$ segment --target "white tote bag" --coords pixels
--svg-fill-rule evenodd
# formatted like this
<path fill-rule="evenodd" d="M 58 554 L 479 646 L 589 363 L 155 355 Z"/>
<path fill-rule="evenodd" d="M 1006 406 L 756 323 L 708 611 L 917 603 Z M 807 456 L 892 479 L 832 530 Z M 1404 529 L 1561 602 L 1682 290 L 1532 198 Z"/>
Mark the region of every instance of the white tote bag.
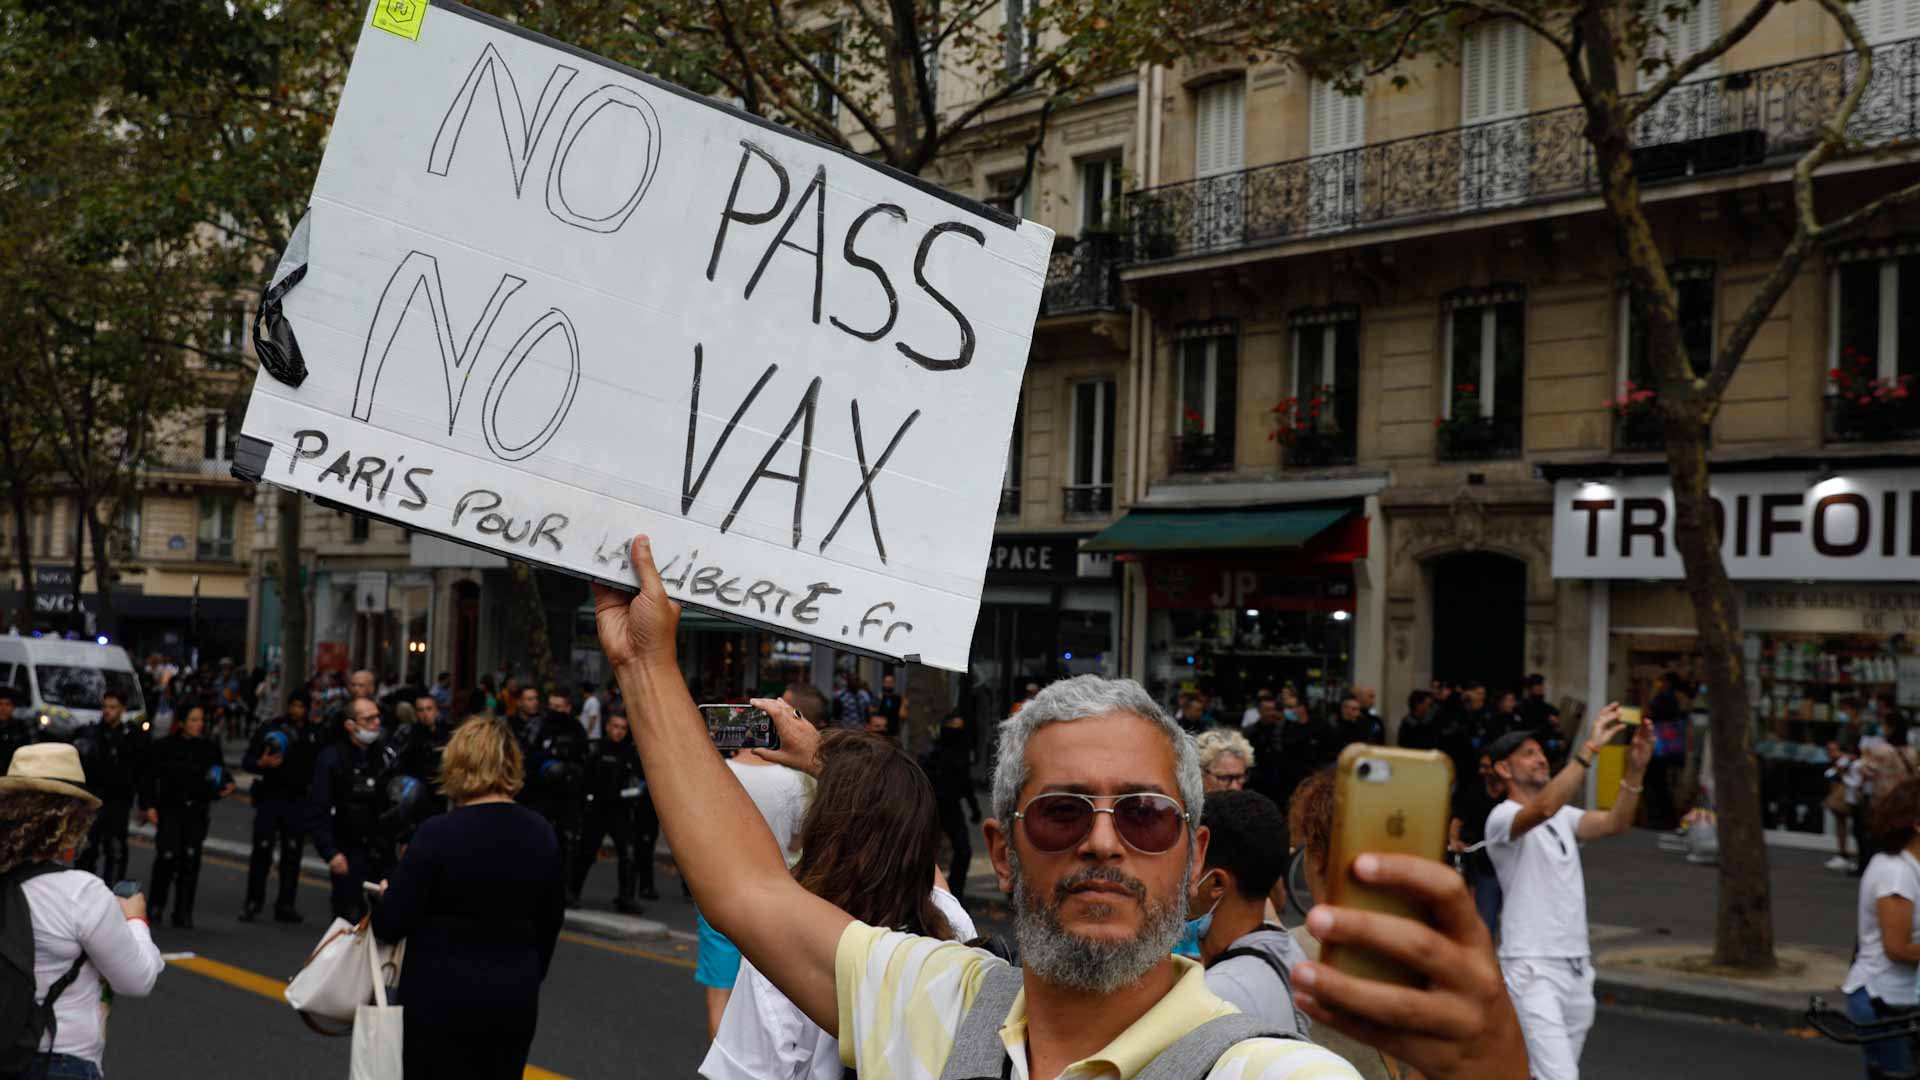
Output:
<path fill-rule="evenodd" d="M 349 1080 L 403 1080 L 403 1007 L 389 1005 L 380 961 L 374 950 L 369 949 L 367 963 L 373 998 L 373 1004 L 363 1004 L 357 1007 L 353 1028 Z"/>
<path fill-rule="evenodd" d="M 390 950 L 376 943 L 367 918 L 356 926 L 336 917 L 301 971 L 288 983 L 282 995 L 299 1012 L 310 1027 L 321 1034 L 342 1035 L 356 1020 L 359 1007 L 375 1001 L 373 972 L 389 961 L 396 972 L 403 959 L 404 942 Z M 315 1021 L 331 1021 L 342 1026 L 337 1030 L 329 1030 Z"/>

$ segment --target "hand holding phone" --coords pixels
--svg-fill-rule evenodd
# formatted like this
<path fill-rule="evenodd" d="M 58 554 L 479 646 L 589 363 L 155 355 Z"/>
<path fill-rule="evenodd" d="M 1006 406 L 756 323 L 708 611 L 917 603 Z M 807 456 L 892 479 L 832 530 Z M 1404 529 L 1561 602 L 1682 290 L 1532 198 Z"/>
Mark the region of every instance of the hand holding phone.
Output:
<path fill-rule="evenodd" d="M 710 737 L 717 749 L 725 750 L 760 749 L 778 750 L 781 744 L 778 730 L 767 710 L 754 706 L 726 704 L 703 704 L 698 707 L 707 725 Z"/>
<path fill-rule="evenodd" d="M 1343 750 L 1336 768 L 1334 816 L 1327 868 L 1327 904 L 1432 924 L 1433 914 L 1399 891 L 1361 881 L 1353 872 L 1354 860 L 1363 853 L 1413 855 L 1442 864 L 1450 821 L 1449 794 L 1452 782 L 1452 762 L 1444 753 L 1354 744 Z M 1322 961 L 1345 974 L 1414 988 L 1425 984 L 1426 976 L 1390 956 L 1355 945 L 1327 942 Z"/>

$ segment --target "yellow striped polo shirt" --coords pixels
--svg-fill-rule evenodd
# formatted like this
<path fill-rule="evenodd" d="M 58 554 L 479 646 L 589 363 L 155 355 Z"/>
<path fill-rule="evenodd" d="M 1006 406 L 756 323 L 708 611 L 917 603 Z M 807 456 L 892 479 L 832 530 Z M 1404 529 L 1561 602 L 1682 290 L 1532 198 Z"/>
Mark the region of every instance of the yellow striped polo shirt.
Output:
<path fill-rule="evenodd" d="M 836 958 L 836 984 L 840 1021 L 838 1037 L 843 1064 L 857 1069 L 861 1080 L 938 1080 L 961 1023 L 990 970 L 1005 963 L 990 953 L 956 943 L 869 926 L 856 921 L 850 924 L 839 941 Z M 1201 965 L 1175 956 L 1179 976 L 1173 989 L 1101 1051 L 1066 1068 L 1058 1080 L 1128 1080 L 1186 1033 L 1211 1020 L 1238 1010 L 1206 989 Z M 1262 1038 L 1244 1041 L 1229 1049 L 1208 1074 L 1208 1080 L 1359 1080 L 1352 1066 L 1329 1051 L 1304 1041 Z M 1017 996 L 999 1035 L 1009 1054 L 1014 1080 L 1031 1080 L 1027 1073 L 1025 991 Z"/>

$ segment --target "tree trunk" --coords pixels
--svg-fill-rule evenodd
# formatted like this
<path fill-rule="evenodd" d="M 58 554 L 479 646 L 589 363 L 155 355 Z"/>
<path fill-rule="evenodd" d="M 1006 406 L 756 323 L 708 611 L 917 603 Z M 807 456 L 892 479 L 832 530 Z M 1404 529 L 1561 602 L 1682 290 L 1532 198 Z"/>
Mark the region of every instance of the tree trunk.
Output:
<path fill-rule="evenodd" d="M 1593 147 L 1609 217 L 1629 268 L 1635 305 L 1646 325 L 1657 378 L 1674 503 L 1673 539 L 1682 561 L 1697 628 L 1696 643 L 1710 692 L 1714 790 L 1720 858 L 1714 961 L 1723 965 L 1758 970 L 1775 968 L 1767 853 L 1763 834 L 1757 769 L 1751 751 L 1750 716 L 1735 596 L 1720 555 L 1721 539 L 1709 494 L 1708 427 L 1716 405 L 1694 374 L 1679 333 L 1677 294 L 1641 203 L 1640 189 L 1632 170 L 1630 134 L 1622 120 L 1616 37 L 1610 7 L 1592 4 L 1580 18 L 1590 90 L 1587 138 Z"/>
<path fill-rule="evenodd" d="M 73 630 L 84 631 L 86 623 L 84 600 L 85 544 L 86 536 L 84 521 L 86 500 L 84 495 L 76 495 L 74 501 L 74 518 L 71 538 L 72 542 L 73 574 L 71 587 Z"/>
<path fill-rule="evenodd" d="M 514 620 L 519 624 L 526 643 L 526 659 L 533 682 L 541 687 L 543 695 L 551 689 L 553 684 L 551 637 L 535 571 L 530 564 L 519 560 L 511 560 Z"/>
<path fill-rule="evenodd" d="M 13 541 L 21 577 L 20 590 L 20 607 L 17 613 L 15 627 L 24 633 L 32 630 L 36 593 L 32 561 L 30 516 L 31 501 L 24 477 L 16 476 L 8 486 L 14 529 Z"/>
<path fill-rule="evenodd" d="M 112 597 L 112 586 L 119 580 L 106 530 L 95 509 L 88 507 L 83 510 L 83 519 L 91 544 L 95 567 L 97 604 L 96 617 L 96 632 L 118 637 Z"/>
<path fill-rule="evenodd" d="M 1682 557 L 1697 628 L 1696 647 L 1704 665 L 1710 693 L 1714 799 L 1720 848 L 1718 904 L 1714 956 L 1715 964 L 1751 969 L 1772 969 L 1775 965 L 1767 851 L 1763 832 L 1758 772 L 1751 745 L 1751 722 L 1736 598 L 1719 553 L 1720 539 L 1709 500 L 1705 425 L 1697 410 L 1682 407 L 1667 411 L 1666 438 L 1675 509 L 1674 541 Z"/>
<path fill-rule="evenodd" d="M 278 515 L 277 534 L 278 585 L 281 603 L 280 622 L 281 659 L 280 698 L 276 705 L 281 714 L 285 713 L 287 695 L 304 688 L 308 680 L 308 647 L 306 639 L 306 612 L 300 550 L 303 504 L 303 497 L 298 491 L 281 487 L 276 494 Z"/>

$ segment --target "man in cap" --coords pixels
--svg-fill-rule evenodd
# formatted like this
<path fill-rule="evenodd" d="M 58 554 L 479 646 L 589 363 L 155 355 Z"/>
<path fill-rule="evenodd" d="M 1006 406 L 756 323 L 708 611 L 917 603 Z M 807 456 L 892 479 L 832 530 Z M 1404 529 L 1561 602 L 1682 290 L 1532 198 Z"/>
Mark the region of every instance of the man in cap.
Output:
<path fill-rule="evenodd" d="M 1486 751 L 1496 775 L 1507 785 L 1507 797 L 1486 818 L 1485 839 L 1503 894 L 1498 953 L 1502 972 L 1525 1036 L 1534 1080 L 1576 1080 L 1581 1049 L 1595 1016 L 1594 982 L 1579 843 L 1623 834 L 1631 827 L 1653 748 L 1653 730 L 1642 724 L 1633 734 L 1625 773 L 1611 810 L 1584 810 L 1567 804 L 1580 791 L 1600 749 L 1626 727 L 1617 702 L 1599 712 L 1591 736 L 1556 775 L 1539 741 L 1527 731 L 1510 732 L 1493 742 Z"/>

